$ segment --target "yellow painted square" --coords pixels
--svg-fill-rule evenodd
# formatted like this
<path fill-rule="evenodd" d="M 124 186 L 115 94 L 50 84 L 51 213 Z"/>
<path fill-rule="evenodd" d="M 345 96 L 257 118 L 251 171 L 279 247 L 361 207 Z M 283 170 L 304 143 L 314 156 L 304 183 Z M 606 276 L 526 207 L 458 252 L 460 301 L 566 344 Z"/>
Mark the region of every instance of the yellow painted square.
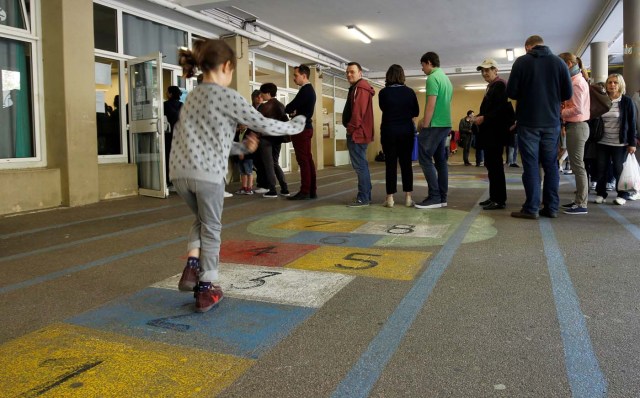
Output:
<path fill-rule="evenodd" d="M 196 349 L 169 345 L 66 324 L 57 324 L 29 334 L 0 346 L 0 395 L 15 397 L 55 396 L 74 397 L 172 397 L 213 396 L 219 394 L 252 365 L 254 361 L 228 355 L 212 353 Z"/>
<path fill-rule="evenodd" d="M 318 218 L 297 217 L 279 224 L 273 225 L 273 228 L 292 230 L 326 232 L 350 232 L 365 224 L 367 221 L 351 220 L 343 220 Z"/>
<path fill-rule="evenodd" d="M 410 251 L 406 250 L 400 251 L 384 250 L 369 248 L 325 246 L 317 249 L 286 265 L 288 267 L 307 270 L 337 272 L 346 273 L 352 275 L 366 276 L 384 279 L 413 280 L 424 263 L 430 256 L 431 252 Z"/>

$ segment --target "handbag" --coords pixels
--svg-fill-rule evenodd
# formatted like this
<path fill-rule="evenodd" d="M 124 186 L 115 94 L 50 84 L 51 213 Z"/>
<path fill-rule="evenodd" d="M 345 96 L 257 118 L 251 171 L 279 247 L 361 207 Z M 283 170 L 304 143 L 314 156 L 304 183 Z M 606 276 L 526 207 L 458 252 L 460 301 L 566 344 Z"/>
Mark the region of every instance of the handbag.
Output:
<path fill-rule="evenodd" d="M 640 167 L 634 154 L 628 154 L 627 158 L 623 165 L 623 169 L 618 182 L 617 189 L 620 191 L 640 191 Z"/>
<path fill-rule="evenodd" d="M 590 119 L 598 118 L 610 110 L 612 105 L 612 101 L 607 94 L 605 89 L 599 85 L 595 84 L 589 84 L 590 106 Z"/>

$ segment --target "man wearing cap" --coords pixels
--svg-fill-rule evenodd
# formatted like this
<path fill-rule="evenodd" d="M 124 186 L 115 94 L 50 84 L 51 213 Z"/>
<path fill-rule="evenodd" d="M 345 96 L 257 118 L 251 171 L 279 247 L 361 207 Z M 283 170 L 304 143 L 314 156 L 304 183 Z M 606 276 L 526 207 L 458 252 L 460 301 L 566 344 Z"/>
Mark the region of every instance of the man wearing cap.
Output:
<path fill-rule="evenodd" d="M 540 36 L 530 36 L 525 43 L 526 54 L 515 61 L 512 68 L 507 86 L 507 97 L 517 100 L 516 114 L 518 141 L 523 167 L 522 181 L 525 189 L 526 199 L 520 211 L 510 213 L 513 218 L 537 219 L 539 215 L 556 219 L 559 208 L 559 173 L 557 161 L 557 150 L 559 141 L 561 120 L 560 113 L 561 103 L 571 98 L 573 92 L 571 78 L 566 63 L 550 51 Z M 539 164 L 544 169 L 544 178 L 541 198 Z M 540 209 L 541 199 L 544 207 Z"/>
<path fill-rule="evenodd" d="M 485 166 L 488 172 L 489 186 L 489 198 L 479 203 L 486 210 L 505 209 L 507 198 L 505 176 L 502 156 L 503 148 L 508 141 L 509 129 L 513 122 L 514 113 L 506 93 L 506 82 L 498 76 L 498 65 L 494 59 L 485 59 L 476 69 L 481 72 L 483 79 L 488 83 L 487 89 L 479 110 L 479 115 L 475 117 L 475 122 L 479 129 L 477 137 L 476 147 L 484 150 Z"/>

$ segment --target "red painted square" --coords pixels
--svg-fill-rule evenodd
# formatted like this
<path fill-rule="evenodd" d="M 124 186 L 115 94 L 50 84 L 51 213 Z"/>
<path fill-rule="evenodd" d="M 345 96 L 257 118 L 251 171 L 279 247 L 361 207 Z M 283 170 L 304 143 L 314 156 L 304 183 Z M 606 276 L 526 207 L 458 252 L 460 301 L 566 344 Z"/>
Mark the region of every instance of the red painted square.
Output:
<path fill-rule="evenodd" d="M 223 241 L 220 252 L 220 261 L 227 263 L 235 263 L 255 265 L 281 267 L 293 261 L 319 247 L 318 245 L 257 241 L 233 241 Z"/>

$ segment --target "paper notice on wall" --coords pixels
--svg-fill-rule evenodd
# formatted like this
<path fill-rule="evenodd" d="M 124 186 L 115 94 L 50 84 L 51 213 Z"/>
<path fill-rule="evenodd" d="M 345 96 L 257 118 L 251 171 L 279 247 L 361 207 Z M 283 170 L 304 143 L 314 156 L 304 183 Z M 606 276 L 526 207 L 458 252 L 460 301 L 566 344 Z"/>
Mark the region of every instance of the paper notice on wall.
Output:
<path fill-rule="evenodd" d="M 103 85 L 111 85 L 111 64 L 106 64 L 95 62 L 95 83 Z"/>
<path fill-rule="evenodd" d="M 3 91 L 20 90 L 20 72 L 7 70 L 2 70 L 1 74 L 2 78 L 0 90 Z"/>
<path fill-rule="evenodd" d="M 105 94 L 107 94 L 103 91 L 96 91 L 96 112 L 99 113 L 105 113 Z"/>

